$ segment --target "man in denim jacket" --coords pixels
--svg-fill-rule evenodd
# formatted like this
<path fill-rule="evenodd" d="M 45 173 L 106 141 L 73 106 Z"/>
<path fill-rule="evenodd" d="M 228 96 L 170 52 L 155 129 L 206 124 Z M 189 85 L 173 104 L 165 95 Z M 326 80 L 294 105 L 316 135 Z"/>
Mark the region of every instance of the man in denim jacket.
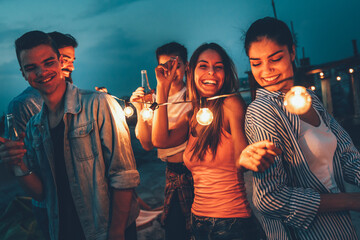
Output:
<path fill-rule="evenodd" d="M 13 114 L 15 121 L 16 128 L 18 133 L 25 132 L 27 123 L 31 117 L 40 112 L 43 104 L 43 99 L 38 91 L 32 87 L 29 86 L 9 103 L 7 112 Z M 71 73 L 74 69 L 75 53 L 75 49 L 78 45 L 76 39 L 71 35 L 54 31 L 49 33 L 48 34 L 56 44 L 61 56 L 62 54 L 63 62 L 62 71 L 66 81 L 72 83 Z M 39 202 L 32 198 L 32 209 L 38 224 L 46 240 L 50 239 L 49 233 L 47 212 L 46 207 L 44 202 Z M 8 132 L 7 126 L 6 124 L 5 133 Z"/>
<path fill-rule="evenodd" d="M 123 111 L 115 100 L 103 93 L 81 90 L 73 85 L 66 83 L 61 70 L 62 58 L 47 34 L 39 31 L 33 31 L 25 34 L 15 41 L 16 51 L 23 76 L 31 86 L 39 91 L 44 101 L 43 107 L 40 113 L 31 118 L 27 126 L 25 142 L 26 150 L 22 148 L 24 143 L 0 139 L 3 143 L 0 147 L 0 159 L 8 163 L 13 169 L 24 189 L 28 191 L 32 197 L 38 200 L 45 200 L 49 219 L 50 239 L 136 239 L 136 233 L 135 220 L 139 211 L 134 192 L 134 188 L 139 184 L 139 177 L 131 147 L 129 131 L 125 122 Z"/>

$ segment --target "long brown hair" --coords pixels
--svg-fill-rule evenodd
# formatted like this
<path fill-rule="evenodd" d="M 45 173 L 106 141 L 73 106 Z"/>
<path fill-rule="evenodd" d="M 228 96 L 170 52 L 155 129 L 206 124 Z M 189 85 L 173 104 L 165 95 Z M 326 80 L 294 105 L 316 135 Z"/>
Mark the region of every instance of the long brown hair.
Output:
<path fill-rule="evenodd" d="M 218 93 L 219 95 L 232 93 L 238 91 L 238 75 L 234 63 L 222 47 L 215 43 L 205 43 L 195 50 L 190 60 L 187 76 L 188 81 L 187 82 L 188 97 L 192 102 L 193 106 L 193 110 L 190 116 L 190 133 L 196 137 L 196 133 L 195 129 L 197 125 L 196 114 L 200 108 L 200 95 L 197 90 L 194 79 L 194 73 L 200 54 L 209 49 L 216 51 L 221 56 L 224 67 L 225 77 L 223 86 Z M 191 157 L 191 161 L 195 157 L 202 160 L 207 150 L 211 150 L 211 151 L 215 157 L 222 132 L 223 121 L 222 106 L 225 98 L 220 98 L 212 101 L 207 101 L 207 106 L 212 112 L 214 116 L 213 122 L 209 125 L 201 129 L 201 130 L 197 135 L 198 139 L 192 149 L 193 153 Z"/>

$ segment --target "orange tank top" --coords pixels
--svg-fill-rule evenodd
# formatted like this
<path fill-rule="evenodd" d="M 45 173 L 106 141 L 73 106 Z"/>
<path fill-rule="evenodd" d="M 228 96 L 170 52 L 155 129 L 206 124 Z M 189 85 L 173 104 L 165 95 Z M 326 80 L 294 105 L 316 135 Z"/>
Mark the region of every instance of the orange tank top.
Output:
<path fill-rule="evenodd" d="M 187 146 L 184 153 L 183 159 L 186 166 L 192 173 L 194 184 L 194 192 L 195 196 L 192 208 L 192 213 L 198 216 L 221 218 L 247 218 L 251 216 L 251 210 L 246 197 L 243 172 L 238 171 L 235 165 L 234 156 L 234 146 L 231 134 L 223 130 L 221 135 L 221 139 L 218 146 L 216 156 L 212 159 L 213 154 L 209 149 L 201 162 L 199 159 L 194 158 L 190 161 L 192 154 L 192 148 L 197 138 L 190 135 Z"/>

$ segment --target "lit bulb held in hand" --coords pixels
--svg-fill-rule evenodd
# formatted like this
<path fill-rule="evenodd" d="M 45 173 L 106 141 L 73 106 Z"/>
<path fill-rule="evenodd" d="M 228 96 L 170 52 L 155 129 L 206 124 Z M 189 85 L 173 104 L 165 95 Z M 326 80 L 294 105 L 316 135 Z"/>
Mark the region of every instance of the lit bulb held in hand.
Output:
<path fill-rule="evenodd" d="M 301 86 L 295 86 L 290 89 L 286 94 L 284 100 L 284 105 L 287 110 L 291 113 L 299 115 L 301 115 L 305 113 L 310 109 L 311 105 L 312 102 L 311 97 L 307 92 L 305 88 Z"/>

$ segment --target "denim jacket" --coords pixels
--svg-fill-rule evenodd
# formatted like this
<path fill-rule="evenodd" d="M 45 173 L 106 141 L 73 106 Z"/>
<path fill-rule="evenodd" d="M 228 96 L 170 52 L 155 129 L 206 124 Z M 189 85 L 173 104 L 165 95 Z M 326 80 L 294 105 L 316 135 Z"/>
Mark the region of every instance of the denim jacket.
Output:
<path fill-rule="evenodd" d="M 15 126 L 19 134 L 20 133 L 25 132 L 27 123 L 31 117 L 40 112 L 43 104 L 43 100 L 39 92 L 33 87 L 30 86 L 27 88 L 10 102 L 8 106 L 8 113 L 12 113 L 14 117 L 15 121 Z M 46 208 L 44 201 L 40 202 L 32 199 L 32 204 L 37 207 Z M 7 134 L 8 132 L 8 127 L 5 123 L 5 137 L 8 138 Z"/>
<path fill-rule="evenodd" d="M 87 239 L 106 239 L 111 217 L 111 199 L 110 192 L 111 188 L 118 189 L 125 189 L 134 188 L 140 184 L 139 174 L 137 170 L 130 141 L 130 135 L 121 106 L 108 94 L 78 89 L 75 85 L 67 84 L 67 88 L 64 98 L 64 113 L 63 120 L 65 125 L 64 134 L 64 158 L 72 195 L 77 212 L 84 232 Z M 30 119 L 26 131 L 25 145 L 27 150 L 25 162 L 37 175 L 41 179 L 48 213 L 50 234 L 52 240 L 57 240 L 59 235 L 59 214 L 54 165 L 53 148 L 48 121 L 48 107 L 44 104 L 41 112 Z M 134 193 L 127 226 L 134 222 L 139 213 L 139 207 Z"/>

